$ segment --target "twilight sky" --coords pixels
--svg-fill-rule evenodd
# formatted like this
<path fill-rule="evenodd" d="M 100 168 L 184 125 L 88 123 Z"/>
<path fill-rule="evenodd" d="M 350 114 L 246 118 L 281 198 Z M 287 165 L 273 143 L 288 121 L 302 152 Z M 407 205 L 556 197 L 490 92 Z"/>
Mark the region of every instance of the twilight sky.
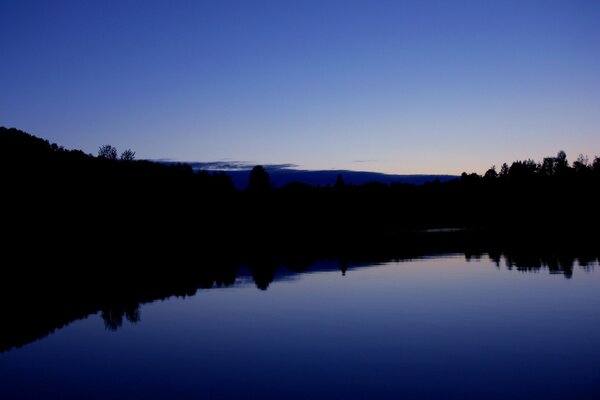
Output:
<path fill-rule="evenodd" d="M 565 150 L 571 162 L 580 153 L 600 156 L 600 1 L 596 0 L 438 0 L 391 1 L 381 0 L 217 0 L 211 1 L 47 0 L 0 0 L 0 126 L 15 127 L 62 145 L 95 154 L 100 145 L 113 144 L 120 150 L 132 148 L 139 158 L 203 161 L 235 160 L 257 163 L 294 163 L 305 169 L 346 169 L 401 173 L 436 173 L 485 172 L 489 165 L 529 158 L 537 159 Z"/>

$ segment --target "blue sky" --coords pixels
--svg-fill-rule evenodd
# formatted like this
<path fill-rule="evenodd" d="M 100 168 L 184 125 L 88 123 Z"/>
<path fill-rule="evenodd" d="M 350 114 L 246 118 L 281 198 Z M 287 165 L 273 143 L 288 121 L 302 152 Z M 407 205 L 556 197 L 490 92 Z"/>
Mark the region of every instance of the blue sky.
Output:
<path fill-rule="evenodd" d="M 120 149 L 133 148 L 139 158 L 205 161 L 233 160 L 267 164 L 294 163 L 305 169 L 346 169 L 401 173 L 437 173 L 484 172 L 490 165 L 525 158 L 539 159 L 563 149 L 572 161 L 580 153 L 600 156 L 600 2 L 579 0 L 419 1 L 309 1 L 148 1 L 58 1 L 0 0 L 0 125 L 16 127 L 65 146 L 96 154 L 99 145 L 111 144 Z"/>

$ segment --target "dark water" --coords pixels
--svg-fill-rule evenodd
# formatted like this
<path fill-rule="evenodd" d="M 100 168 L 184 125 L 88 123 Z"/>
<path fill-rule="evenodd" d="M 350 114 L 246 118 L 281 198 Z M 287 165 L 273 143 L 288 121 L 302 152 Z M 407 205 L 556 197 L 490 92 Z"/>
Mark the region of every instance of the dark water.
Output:
<path fill-rule="evenodd" d="M 503 260 L 497 265 L 486 257 L 468 262 L 464 256 L 449 255 L 349 269 L 344 276 L 339 270 L 323 270 L 277 277 L 265 291 L 258 290 L 250 278 L 239 274 L 234 286 L 199 290 L 195 296 L 173 298 L 141 305 L 139 323 L 126 323 L 116 331 L 107 329 L 99 313 L 72 323 L 45 338 L 0 354 L 0 399 L 43 398 L 79 399 L 228 398 L 278 399 L 301 398 L 391 398 L 446 399 L 451 398 L 512 399 L 600 399 L 600 272 L 597 265 L 574 265 L 572 274 L 554 273 L 545 268 L 527 271 L 506 268 Z"/>

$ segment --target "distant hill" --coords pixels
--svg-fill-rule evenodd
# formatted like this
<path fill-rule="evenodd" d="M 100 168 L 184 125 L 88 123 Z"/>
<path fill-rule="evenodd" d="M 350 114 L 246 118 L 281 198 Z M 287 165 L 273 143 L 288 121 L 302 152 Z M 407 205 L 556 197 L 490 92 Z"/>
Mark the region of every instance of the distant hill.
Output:
<path fill-rule="evenodd" d="M 281 169 L 272 169 L 266 168 L 270 175 L 272 184 L 276 187 L 281 187 L 286 184 L 292 182 L 299 182 L 315 186 L 319 185 L 324 186 L 328 184 L 333 185 L 336 181 L 338 174 L 342 176 L 346 184 L 360 185 L 371 182 L 379 182 L 385 184 L 393 184 L 391 183 L 421 185 L 427 182 L 434 182 L 437 178 L 440 182 L 444 182 L 459 178 L 458 176 L 444 175 L 396 175 L 370 172 L 343 170 L 317 170 L 313 171 L 305 170 Z M 247 171 L 223 171 L 231 176 L 232 181 L 237 188 L 244 188 L 248 185 L 249 170 Z"/>
<path fill-rule="evenodd" d="M 295 169 L 292 165 L 285 164 L 281 165 L 264 165 L 265 169 L 269 173 L 272 185 L 276 187 L 281 187 L 292 182 L 298 182 L 314 186 L 320 186 L 333 185 L 336 181 L 338 175 L 342 175 L 345 184 L 360 185 L 372 182 L 377 182 L 385 184 L 408 184 L 421 185 L 427 182 L 434 182 L 437 178 L 441 183 L 461 178 L 459 176 L 449 175 L 438 175 L 434 174 L 422 175 L 418 174 L 412 175 L 389 174 L 374 172 L 343 170 L 309 170 Z M 211 163 L 192 162 L 188 163 L 195 171 L 206 170 L 213 172 L 223 172 L 230 176 L 234 185 L 238 190 L 247 188 L 250 172 L 252 167 L 238 164 L 228 165 L 215 165 Z M 174 163 L 169 161 L 162 162 L 168 164 Z"/>

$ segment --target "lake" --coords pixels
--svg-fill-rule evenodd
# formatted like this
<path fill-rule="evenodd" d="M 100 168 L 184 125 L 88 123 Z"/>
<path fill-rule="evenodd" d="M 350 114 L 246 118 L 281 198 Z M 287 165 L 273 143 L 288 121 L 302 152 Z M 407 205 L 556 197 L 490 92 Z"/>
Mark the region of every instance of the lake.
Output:
<path fill-rule="evenodd" d="M 251 272 L 241 267 L 232 284 L 197 290 L 196 294 L 146 302 L 126 312 L 123 316 L 97 312 L 69 324 L 38 340 L 0 353 L 0 399 L 195 399 L 199 398 L 312 399 L 443 399 L 454 398 L 509 399 L 600 399 L 600 274 L 597 260 L 585 261 L 571 260 L 572 265 L 546 264 L 521 265 L 504 257 L 467 257 L 463 254 L 445 254 L 400 261 L 339 267 L 335 261 L 322 261 L 300 273 L 278 268 L 266 284 L 256 285 Z"/>

